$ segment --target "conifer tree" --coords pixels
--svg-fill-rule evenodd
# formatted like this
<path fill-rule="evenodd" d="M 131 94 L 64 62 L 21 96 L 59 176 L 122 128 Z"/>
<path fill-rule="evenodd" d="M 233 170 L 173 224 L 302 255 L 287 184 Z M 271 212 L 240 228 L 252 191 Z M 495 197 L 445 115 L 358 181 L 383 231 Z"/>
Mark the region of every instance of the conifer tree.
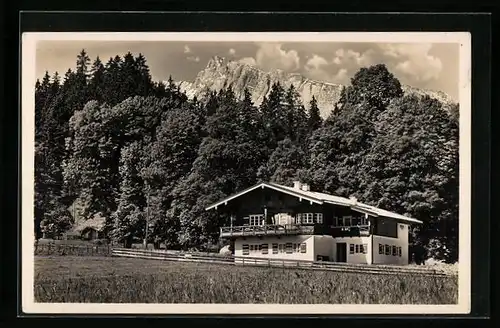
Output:
<path fill-rule="evenodd" d="M 103 95 L 105 88 L 104 83 L 105 67 L 101 61 L 99 56 L 97 56 L 91 67 L 90 74 L 91 74 L 89 84 L 89 100 L 95 100 L 99 102 L 103 101 L 104 95 Z"/>
<path fill-rule="evenodd" d="M 142 53 L 139 53 L 137 57 L 135 57 L 136 73 L 136 95 L 147 96 L 151 95 L 153 91 L 153 83 L 151 77 L 150 70 L 148 65 L 146 59 Z"/>
<path fill-rule="evenodd" d="M 269 95 L 265 97 L 260 107 L 266 127 L 269 138 L 268 139 L 270 147 L 274 149 L 279 141 L 287 137 L 288 130 L 287 129 L 287 123 L 288 119 L 286 111 L 284 110 L 285 96 L 285 91 L 278 81 L 272 85 Z"/>
<path fill-rule="evenodd" d="M 317 101 L 314 95 L 313 95 L 312 99 L 311 99 L 308 111 L 308 126 L 310 133 L 311 133 L 317 129 L 321 126 L 323 121 L 321 115 L 320 116 L 320 111 L 317 105 Z"/>

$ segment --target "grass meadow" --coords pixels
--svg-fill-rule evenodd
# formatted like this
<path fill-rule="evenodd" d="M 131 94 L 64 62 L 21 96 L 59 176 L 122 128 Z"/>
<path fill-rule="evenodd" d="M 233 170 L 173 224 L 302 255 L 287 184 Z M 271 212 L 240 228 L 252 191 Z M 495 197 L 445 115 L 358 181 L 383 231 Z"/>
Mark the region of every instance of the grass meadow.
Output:
<path fill-rule="evenodd" d="M 171 262 L 139 259 L 87 256 L 35 256 L 35 302 L 145 303 L 241 303 L 336 304 L 457 304 L 458 286 L 457 277 L 433 277 L 413 275 L 377 275 L 260 267 L 244 267 L 182 262 Z"/>

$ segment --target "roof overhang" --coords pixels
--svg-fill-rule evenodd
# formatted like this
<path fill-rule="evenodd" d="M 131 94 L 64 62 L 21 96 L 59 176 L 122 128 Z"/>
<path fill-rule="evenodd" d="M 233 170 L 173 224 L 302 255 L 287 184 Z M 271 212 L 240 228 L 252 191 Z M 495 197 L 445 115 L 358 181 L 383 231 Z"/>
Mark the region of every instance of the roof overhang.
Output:
<path fill-rule="evenodd" d="M 240 192 L 230 196 L 224 199 L 205 208 L 205 210 L 215 209 L 219 206 L 223 205 L 227 205 L 228 202 L 237 198 L 252 191 L 260 188 L 262 189 L 267 188 L 297 197 L 301 200 L 305 200 L 314 203 L 319 204 L 323 204 L 323 201 L 319 199 L 307 196 L 303 194 L 297 193 L 287 189 L 281 188 L 275 185 L 263 182 L 246 189 Z"/>
<path fill-rule="evenodd" d="M 300 201 L 305 200 L 311 203 L 319 204 L 321 205 L 325 203 L 335 205 L 348 207 L 354 211 L 355 211 L 369 215 L 373 217 L 385 217 L 409 224 L 411 223 L 422 224 L 423 222 L 419 220 L 381 209 L 355 201 L 355 203 L 348 199 L 344 201 L 340 200 L 329 200 L 312 197 L 299 191 L 295 191 L 290 188 L 282 188 L 279 184 L 262 182 L 237 193 L 232 195 L 224 199 L 205 208 L 205 210 L 216 209 L 220 206 L 225 205 L 229 202 L 243 195 L 260 188 L 262 189 L 267 188 L 293 196 L 299 198 Z"/>
<path fill-rule="evenodd" d="M 374 217 L 378 217 L 380 215 L 374 211 L 362 208 L 358 206 L 354 205 L 352 206 L 350 206 L 353 211 L 359 212 L 365 214 L 367 214 Z"/>
<path fill-rule="evenodd" d="M 414 223 L 419 224 L 423 224 L 423 221 L 408 217 L 404 217 L 406 218 L 393 218 L 396 220 L 400 222 L 403 222 L 407 224 Z"/>

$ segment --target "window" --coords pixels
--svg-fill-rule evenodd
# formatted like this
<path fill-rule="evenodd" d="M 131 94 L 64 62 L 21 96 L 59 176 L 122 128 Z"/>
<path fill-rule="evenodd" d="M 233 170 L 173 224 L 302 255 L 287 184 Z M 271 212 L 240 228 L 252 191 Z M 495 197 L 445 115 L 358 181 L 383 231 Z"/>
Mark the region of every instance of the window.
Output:
<path fill-rule="evenodd" d="M 296 216 L 296 220 L 297 224 L 310 224 L 317 223 L 322 224 L 323 222 L 323 213 L 298 213 Z"/>
<path fill-rule="evenodd" d="M 384 254 L 384 245 L 383 244 L 379 244 L 379 254 Z"/>
<path fill-rule="evenodd" d="M 392 247 L 392 254 L 393 256 L 397 256 L 397 248 L 394 244 Z"/>
<path fill-rule="evenodd" d="M 279 244 L 279 253 L 284 253 L 285 252 L 284 248 L 284 244 Z"/>
<path fill-rule="evenodd" d="M 262 254 L 268 254 L 268 244 L 262 244 L 261 246 Z"/>
<path fill-rule="evenodd" d="M 366 254 L 368 249 L 367 246 L 367 244 L 350 244 L 350 254 Z M 383 245 L 379 244 L 379 254 L 383 254 Z"/>
<path fill-rule="evenodd" d="M 278 245 L 277 243 L 273 243 L 272 246 L 272 253 L 274 254 L 278 254 Z"/>
<path fill-rule="evenodd" d="M 352 224 L 351 220 L 352 222 L 352 220 L 351 216 L 345 216 L 344 219 L 344 226 L 351 226 Z"/>
<path fill-rule="evenodd" d="M 250 215 L 249 218 L 249 224 L 252 225 L 262 225 L 264 216 L 259 214 L 260 215 Z"/>
<path fill-rule="evenodd" d="M 245 255 L 249 255 L 249 245 L 247 244 L 243 244 L 242 247 L 242 254 Z"/>
<path fill-rule="evenodd" d="M 398 256 L 401 257 L 402 255 L 402 247 L 398 247 Z"/>
<path fill-rule="evenodd" d="M 302 243 L 300 246 L 300 252 L 302 253 L 306 253 L 306 243 Z"/>
<path fill-rule="evenodd" d="M 319 224 L 322 224 L 323 222 L 323 213 L 314 213 L 314 221 Z"/>
<path fill-rule="evenodd" d="M 302 217 L 304 221 L 303 222 L 307 224 L 311 224 L 314 223 L 313 218 L 313 213 L 303 213 L 303 216 Z"/>
<path fill-rule="evenodd" d="M 292 243 L 286 243 L 286 253 L 289 254 L 293 253 L 293 247 Z"/>
<path fill-rule="evenodd" d="M 360 218 L 360 225 L 368 225 L 367 218 L 363 216 L 363 217 Z"/>
<path fill-rule="evenodd" d="M 385 255 L 390 255 L 391 253 L 391 249 L 390 245 L 387 245 L 386 243 L 385 248 Z"/>
<path fill-rule="evenodd" d="M 243 221 L 244 225 L 249 225 L 249 217 L 243 217 Z"/>
<path fill-rule="evenodd" d="M 266 247 L 266 253 L 267 251 L 268 244 L 258 244 L 256 245 L 250 245 L 246 247 L 249 248 L 249 249 L 250 253 L 254 253 L 259 252 L 263 250 L 263 247 Z"/>

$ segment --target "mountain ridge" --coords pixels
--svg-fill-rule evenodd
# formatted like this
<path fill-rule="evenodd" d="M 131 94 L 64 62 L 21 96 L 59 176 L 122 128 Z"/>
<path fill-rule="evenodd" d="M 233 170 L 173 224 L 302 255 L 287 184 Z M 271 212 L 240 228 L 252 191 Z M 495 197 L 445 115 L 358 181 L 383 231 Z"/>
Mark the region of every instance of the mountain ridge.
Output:
<path fill-rule="evenodd" d="M 339 100 L 342 90 L 347 86 L 345 85 L 311 79 L 304 76 L 299 73 L 288 73 L 279 69 L 274 69 L 270 71 L 265 71 L 253 65 L 236 60 L 232 60 L 219 56 L 212 56 L 205 68 L 199 71 L 194 81 L 182 81 L 176 82 L 180 89 L 191 99 L 195 96 L 199 98 L 207 91 L 217 91 L 231 86 L 237 97 L 242 99 L 245 87 L 250 91 L 253 103 L 257 106 L 261 104 L 265 96 L 269 94 L 272 84 L 278 82 L 286 88 L 293 84 L 299 94 L 306 109 L 314 94 L 322 117 L 326 118 L 334 108 L 335 103 Z M 440 101 L 446 108 L 456 103 L 450 96 L 443 92 L 418 88 L 408 85 L 402 85 L 403 93 L 408 94 L 427 95 Z"/>

